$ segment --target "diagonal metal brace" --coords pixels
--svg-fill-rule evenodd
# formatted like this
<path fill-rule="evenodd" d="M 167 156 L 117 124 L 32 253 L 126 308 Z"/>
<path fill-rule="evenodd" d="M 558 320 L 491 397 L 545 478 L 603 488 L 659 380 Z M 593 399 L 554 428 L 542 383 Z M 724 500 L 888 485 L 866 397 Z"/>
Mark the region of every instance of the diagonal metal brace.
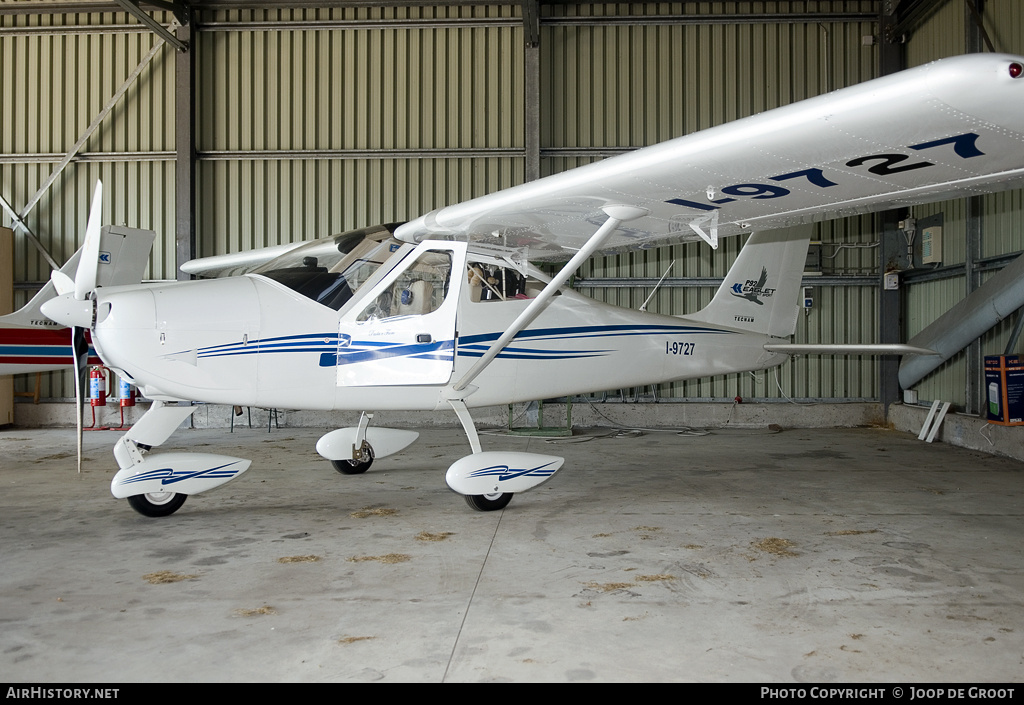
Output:
<path fill-rule="evenodd" d="M 109 113 L 151 60 L 163 46 L 163 41 L 158 40 L 117 90 L 85 131 L 57 165 L 42 185 L 18 215 L 1 196 L 0 202 L 5 210 L 11 215 L 13 227 L 23 229 L 54 271 L 61 267 L 52 258 L 29 228 L 25 219 L 62 172 L 78 153 Z M 170 26 L 168 31 L 172 32 L 180 25 L 175 20 Z"/>
<path fill-rule="evenodd" d="M 13 228 L 21 228 L 30 240 L 54 271 L 59 271 L 60 267 L 52 257 L 48 253 L 45 248 L 29 227 L 6 200 L 0 194 L 0 205 L 9 215 L 12 221 Z"/>
<path fill-rule="evenodd" d="M 175 36 L 173 32 L 173 28 L 169 30 L 140 8 L 139 3 L 135 0 L 115 0 L 116 3 L 152 30 L 157 35 L 165 41 L 173 46 L 179 51 L 186 52 L 189 47 L 187 43 L 182 41 Z M 180 10 L 175 9 L 175 15 L 181 24 L 179 14 Z"/>

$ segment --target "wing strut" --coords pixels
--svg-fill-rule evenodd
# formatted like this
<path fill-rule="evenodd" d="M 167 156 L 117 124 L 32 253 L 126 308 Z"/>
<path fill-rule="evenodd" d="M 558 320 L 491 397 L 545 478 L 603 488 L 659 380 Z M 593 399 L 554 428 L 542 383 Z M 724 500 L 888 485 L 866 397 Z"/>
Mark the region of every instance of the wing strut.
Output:
<path fill-rule="evenodd" d="M 510 326 L 457 383 L 452 387 L 455 392 L 464 390 L 509 343 L 538 316 L 552 296 L 568 279 L 584 261 L 597 251 L 622 222 L 633 220 L 649 213 L 645 208 L 623 205 L 610 205 L 602 208 L 609 217 L 586 243 L 552 279 L 541 292 L 523 311 Z"/>
<path fill-rule="evenodd" d="M 806 354 L 861 355 L 920 355 L 925 356 L 938 355 L 939 353 L 931 349 L 905 344 L 765 344 L 764 349 L 770 352 L 782 353 L 791 355 Z"/>

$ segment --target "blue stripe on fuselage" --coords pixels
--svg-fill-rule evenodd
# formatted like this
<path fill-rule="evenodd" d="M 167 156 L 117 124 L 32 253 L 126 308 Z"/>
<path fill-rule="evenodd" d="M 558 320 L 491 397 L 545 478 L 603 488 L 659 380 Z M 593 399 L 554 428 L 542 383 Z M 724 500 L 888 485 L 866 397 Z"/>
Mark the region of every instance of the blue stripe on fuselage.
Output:
<path fill-rule="evenodd" d="M 359 363 L 393 357 L 407 357 L 411 359 L 452 359 L 452 350 L 455 346 L 452 340 L 421 344 L 397 344 L 378 341 L 350 341 L 346 335 L 346 345 L 340 346 L 338 333 L 313 333 L 222 344 L 204 347 L 197 350 L 198 358 L 210 358 L 263 353 L 318 353 L 320 367 Z M 730 334 L 734 331 L 694 326 L 620 324 L 536 329 L 522 331 L 514 338 L 518 345 L 504 348 L 497 357 L 504 359 L 556 360 L 602 356 L 611 353 L 613 349 L 589 348 L 570 350 L 555 350 L 530 347 L 528 343 L 535 343 L 663 334 L 710 335 Z M 503 333 L 497 332 L 459 337 L 458 354 L 465 357 L 480 357 Z"/>

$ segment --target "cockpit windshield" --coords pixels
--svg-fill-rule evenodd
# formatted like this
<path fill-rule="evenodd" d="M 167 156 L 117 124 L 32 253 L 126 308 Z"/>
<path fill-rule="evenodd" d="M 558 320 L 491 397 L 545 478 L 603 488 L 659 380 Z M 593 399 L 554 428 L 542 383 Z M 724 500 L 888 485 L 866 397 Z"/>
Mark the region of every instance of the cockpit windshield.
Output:
<path fill-rule="evenodd" d="M 268 277 L 325 306 L 339 311 L 355 292 L 400 245 L 392 236 L 400 222 L 356 230 L 317 240 L 296 248 L 256 269 L 252 273 Z"/>

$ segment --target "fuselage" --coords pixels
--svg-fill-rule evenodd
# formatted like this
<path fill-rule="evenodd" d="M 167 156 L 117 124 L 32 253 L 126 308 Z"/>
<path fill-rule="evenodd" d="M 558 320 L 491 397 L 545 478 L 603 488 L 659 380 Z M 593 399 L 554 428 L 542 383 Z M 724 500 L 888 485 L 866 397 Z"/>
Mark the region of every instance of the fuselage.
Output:
<path fill-rule="evenodd" d="M 466 261 L 454 261 L 442 304 L 431 314 L 441 322 L 427 333 L 426 317 L 410 311 L 379 322 L 361 312 L 377 294 L 368 285 L 337 311 L 267 277 L 256 275 L 142 287 L 105 288 L 97 293 L 100 317 L 94 332 L 95 345 L 106 364 L 125 373 L 147 397 L 242 405 L 329 410 L 428 410 L 446 408 L 456 382 L 530 303 L 531 290 L 503 296 L 473 288 L 473 262 L 466 282 Z M 766 352 L 762 346 L 774 338 L 678 317 L 641 313 L 597 302 L 564 288 L 459 396 L 472 408 L 764 368 L 780 363 L 786 357 Z M 465 247 L 450 244 L 452 258 L 465 257 Z M 424 284 L 415 279 L 401 291 L 403 297 Z M 394 342 L 402 331 L 410 331 L 408 339 Z"/>

